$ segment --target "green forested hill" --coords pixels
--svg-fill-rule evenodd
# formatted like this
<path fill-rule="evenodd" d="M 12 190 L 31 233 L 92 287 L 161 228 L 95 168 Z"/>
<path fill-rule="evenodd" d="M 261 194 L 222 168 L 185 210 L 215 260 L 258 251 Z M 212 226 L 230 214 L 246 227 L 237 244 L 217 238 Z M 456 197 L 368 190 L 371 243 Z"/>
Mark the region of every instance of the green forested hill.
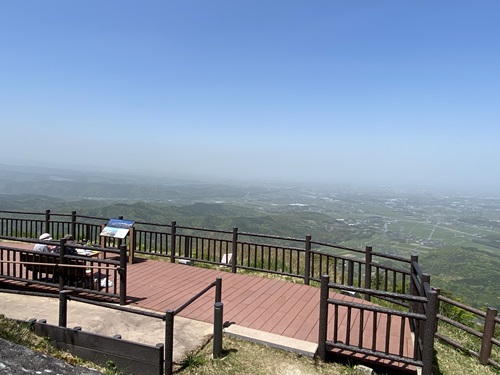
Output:
<path fill-rule="evenodd" d="M 132 204 L 111 204 L 101 207 L 83 208 L 79 211 L 87 215 L 103 217 L 114 217 L 121 216 L 139 221 L 170 224 L 173 219 L 179 225 L 231 231 L 233 227 L 237 227 L 240 232 L 254 233 L 301 238 L 311 234 L 316 241 L 327 241 L 333 243 L 339 243 L 347 239 L 367 235 L 359 233 L 357 228 L 353 228 L 342 222 L 332 223 L 332 217 L 326 214 L 311 212 L 280 212 L 274 213 L 264 212 L 252 207 L 230 204 L 218 204 L 198 203 L 182 206 L 177 206 L 137 202 Z"/>
<path fill-rule="evenodd" d="M 405 256 L 418 252 L 423 270 L 432 275 L 432 284 L 462 297 L 466 303 L 480 307 L 487 306 L 500 307 L 498 288 L 500 281 L 500 234 L 498 230 L 498 201 L 490 198 L 483 200 L 474 200 L 470 197 L 435 199 L 429 196 L 392 198 L 392 195 L 372 195 L 355 192 L 342 193 L 318 192 L 297 188 L 241 187 L 199 184 L 170 186 L 170 196 L 162 186 L 161 200 L 156 196 L 155 187 L 126 186 L 127 193 L 137 189 L 136 195 L 148 196 L 148 200 L 100 197 L 77 198 L 64 195 L 71 193 L 70 189 L 60 196 L 57 188 L 49 195 L 41 195 L 31 192 L 23 194 L 0 194 L 0 210 L 7 210 L 44 213 L 48 208 L 54 213 L 70 214 L 73 210 L 82 215 L 110 218 L 122 216 L 126 219 L 149 223 L 168 224 L 175 220 L 177 225 L 229 231 L 236 226 L 240 232 L 256 233 L 304 239 L 306 235 L 311 235 L 314 241 L 324 242 L 362 249 L 368 244 L 376 250 Z M 115 184 L 104 183 L 101 188 L 112 192 Z M 95 187 L 96 194 L 102 194 L 101 190 Z"/>
<path fill-rule="evenodd" d="M 444 290 L 452 293 L 463 298 L 468 303 L 473 304 L 478 307 L 500 307 L 500 294 L 499 290 L 500 280 L 500 258 L 494 253 L 477 249 L 478 248 L 468 247 L 452 246 L 454 247 L 445 247 L 421 257 L 420 262 L 427 273 L 431 274 L 431 282 L 433 286 L 440 287 Z"/>

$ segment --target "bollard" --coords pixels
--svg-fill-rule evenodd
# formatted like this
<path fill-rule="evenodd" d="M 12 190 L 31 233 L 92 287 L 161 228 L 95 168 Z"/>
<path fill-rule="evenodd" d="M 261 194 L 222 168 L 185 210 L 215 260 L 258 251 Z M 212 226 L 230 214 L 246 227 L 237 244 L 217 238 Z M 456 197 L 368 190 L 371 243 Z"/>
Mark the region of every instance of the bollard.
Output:
<path fill-rule="evenodd" d="M 216 302 L 214 305 L 214 321 L 213 344 L 213 357 L 214 359 L 222 357 L 222 346 L 223 324 L 223 302 Z"/>
<path fill-rule="evenodd" d="M 218 277 L 219 278 L 216 278 L 215 297 L 215 302 L 221 302 L 222 296 L 222 278 Z"/>
<path fill-rule="evenodd" d="M 69 290 L 63 290 L 59 292 L 59 326 L 62 327 L 66 328 L 67 324 L 67 302 Z"/>
<path fill-rule="evenodd" d="M 165 318 L 166 325 L 165 330 L 165 372 L 164 370 L 165 375 L 172 375 L 173 371 L 173 350 L 174 322 L 175 310 L 167 310 Z"/>
<path fill-rule="evenodd" d="M 319 324 L 318 347 L 317 352 L 319 357 L 322 361 L 326 361 L 326 343 L 327 339 L 328 319 L 328 308 L 329 286 L 329 280 L 330 280 L 328 275 L 322 275 L 321 278 L 320 299 L 319 316 Z"/>

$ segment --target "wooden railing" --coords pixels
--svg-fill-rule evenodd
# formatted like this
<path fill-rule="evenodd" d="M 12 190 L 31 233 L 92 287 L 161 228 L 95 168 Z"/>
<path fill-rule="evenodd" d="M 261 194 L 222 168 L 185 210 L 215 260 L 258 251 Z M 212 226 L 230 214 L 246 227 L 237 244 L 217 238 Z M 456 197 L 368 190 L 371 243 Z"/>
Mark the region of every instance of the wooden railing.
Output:
<path fill-rule="evenodd" d="M 393 300 L 399 299 L 414 304 L 428 304 L 429 300 L 424 297 L 345 286 L 329 282 L 329 276 L 323 275 L 321 282 L 321 289 L 318 354 L 320 358 L 325 359 L 328 347 L 394 361 L 400 365 L 411 365 L 421 367 L 423 375 L 430 375 L 432 367 L 432 350 L 429 357 L 425 357 L 421 347 L 408 342 L 410 334 L 410 327 L 416 327 L 415 335 L 420 335 L 419 331 L 428 324 L 432 323 L 433 317 L 430 309 L 424 314 L 382 307 L 377 305 L 356 302 L 356 299 L 341 299 L 329 297 L 331 289 L 367 294 L 376 298 L 389 297 Z M 333 329 L 328 327 L 330 305 L 333 309 Z M 424 343 L 433 349 L 433 335 L 428 335 Z M 343 316 L 343 322 L 339 318 Z"/>
<path fill-rule="evenodd" d="M 126 249 L 124 245 L 119 249 L 89 246 L 85 249 L 99 251 L 102 256 L 101 258 L 94 258 L 83 256 L 66 254 L 67 249 L 77 246 L 66 244 L 66 240 L 52 241 L 52 244 L 60 245 L 59 254 L 49 253 L 43 253 L 12 244 L 12 241 L 27 243 L 39 243 L 43 241 L 20 237 L 0 236 L 0 240 L 9 241 L 9 247 L 0 242 L 0 276 L 5 279 L 26 282 L 30 284 L 47 286 L 59 290 L 73 290 L 90 294 L 110 297 L 119 301 L 122 305 L 126 303 L 126 278 L 127 260 Z"/>
<path fill-rule="evenodd" d="M 468 353 L 473 356 L 478 358 L 481 364 L 486 365 L 491 365 L 500 369 L 500 321 L 497 309 L 493 308 L 487 308 L 486 311 L 482 311 L 441 295 L 438 296 L 440 313 L 437 316 L 439 322 L 436 337 L 441 340 L 454 347 Z"/>
<path fill-rule="evenodd" d="M 335 282 L 331 283 L 329 275 L 322 275 L 321 282 L 320 317 L 319 325 L 318 354 L 323 360 L 326 356 L 326 347 L 334 348 L 393 361 L 403 364 L 421 367 L 423 375 L 432 375 L 434 339 L 437 320 L 438 292 L 432 289 L 429 283 L 430 278 L 420 270 L 416 257 L 411 258 L 411 270 L 408 278 L 410 282 L 410 293 L 399 293 L 395 291 L 381 290 L 349 286 Z M 382 307 L 378 305 L 362 304 L 356 301 L 342 300 L 329 297 L 330 288 L 355 295 L 364 294 L 366 301 L 375 298 L 393 307 Z M 333 329 L 328 330 L 329 305 L 333 306 Z M 409 335 L 409 329 L 414 333 L 413 351 L 410 351 L 410 346 L 406 340 Z M 342 330 L 338 317 L 344 315 L 348 316 Z M 360 316 L 355 321 L 357 326 L 351 325 L 351 317 L 354 313 Z M 339 338 L 339 333 L 345 330 L 345 335 Z M 393 345 L 396 337 L 398 341 L 397 345 Z M 338 314 L 343 309 L 344 314 Z M 332 337 L 327 337 L 329 331 Z"/>
<path fill-rule="evenodd" d="M 441 322 L 447 322 L 445 316 L 434 313 L 434 303 L 428 298 L 439 295 L 439 290 L 431 287 L 430 277 L 421 270 L 417 255 L 409 259 L 375 251 L 369 246 L 364 249 L 351 248 L 315 241 L 309 236 L 296 238 L 241 232 L 236 227 L 229 231 L 190 227 L 178 225 L 176 221 L 166 224 L 153 223 L 136 221 L 128 237 L 121 241 L 100 238 L 99 234 L 109 219 L 79 215 L 74 211 L 70 214 L 55 214 L 48 210 L 43 213 L 31 213 L 11 211 L 0 211 L 0 235 L 19 237 L 37 238 L 43 232 L 49 232 L 55 239 L 69 233 L 79 240 L 87 240 L 93 243 L 116 248 L 120 243 L 125 244 L 133 260 L 133 254 L 151 255 L 165 258 L 173 262 L 180 260 L 219 266 L 234 273 L 247 271 L 271 273 L 303 280 L 304 284 L 320 283 L 323 275 L 329 275 L 331 283 L 342 287 L 343 292 L 355 293 L 369 302 L 373 297 L 378 302 L 389 304 L 391 312 L 385 313 L 398 315 L 402 310 L 426 319 L 406 317 L 415 335 L 416 354 L 411 361 L 423 361 L 427 351 L 431 351 L 434 346 L 424 345 L 426 336 L 437 318 Z M 498 318 L 489 319 L 489 328 L 480 336 L 498 352 L 498 333 L 495 337 L 495 328 Z M 483 362 L 498 367 L 498 361 L 490 357 L 484 359 L 488 350 L 475 351 Z M 454 344 L 454 340 L 439 332 L 436 337 L 458 348 L 460 344 Z M 426 298 L 427 302 L 415 302 L 415 297 Z M 440 301 L 450 303 L 440 295 Z M 468 330 L 459 325 L 457 329 Z M 428 320 L 434 314 L 433 321 Z"/>

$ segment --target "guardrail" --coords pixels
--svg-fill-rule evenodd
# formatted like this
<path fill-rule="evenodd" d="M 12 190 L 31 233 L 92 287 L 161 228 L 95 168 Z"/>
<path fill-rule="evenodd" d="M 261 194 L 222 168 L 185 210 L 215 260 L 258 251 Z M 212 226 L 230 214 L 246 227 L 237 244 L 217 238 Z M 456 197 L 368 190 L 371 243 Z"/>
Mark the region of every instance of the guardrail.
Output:
<path fill-rule="evenodd" d="M 132 261 L 135 254 L 152 255 L 169 259 L 172 263 L 180 259 L 217 266 L 224 266 L 233 273 L 249 271 L 272 273 L 303 280 L 304 284 L 320 283 L 322 275 L 329 275 L 333 284 L 343 285 L 346 291 L 349 287 L 360 288 L 357 293 L 368 302 L 373 298 L 408 312 L 427 316 L 427 303 L 416 303 L 411 297 L 426 297 L 440 292 L 430 286 L 430 277 L 421 270 L 417 255 L 409 259 L 389 254 L 377 252 L 368 246 L 364 249 L 351 248 L 315 241 L 309 236 L 296 238 L 241 232 L 236 227 L 229 231 L 182 226 L 175 221 L 165 224 L 136 221 L 128 237 L 121 241 L 100 238 L 99 234 L 109 219 L 89 216 L 79 215 L 74 211 L 70 214 L 56 214 L 47 210 L 43 213 L 31 213 L 11 211 L 0 211 L 0 235 L 20 236 L 36 238 L 43 232 L 50 232 L 55 239 L 70 232 L 77 239 L 84 239 L 102 246 L 116 247 L 121 243 L 127 246 Z M 416 344 L 422 352 L 424 339 L 422 325 L 425 321 L 417 319 L 411 320 L 412 330 L 419 333 L 416 337 Z M 491 358 L 484 360 L 484 349 L 480 353 L 481 363 L 487 363 L 499 368 L 498 361 Z M 451 339 L 440 333 L 436 337 L 458 348 Z M 494 334 L 491 339 L 492 347 L 497 348 L 499 340 Z M 394 298 L 394 294 L 411 296 L 408 298 Z M 440 314 L 439 323 L 448 322 Z M 493 320 L 493 333 L 498 319 Z"/>
<path fill-rule="evenodd" d="M 98 236 L 109 219 L 89 216 L 79 215 L 74 211 L 70 214 L 52 213 L 47 209 L 44 213 L 30 213 L 15 211 L 0 211 L 0 235 L 16 237 L 37 238 L 42 232 L 49 232 L 55 240 L 69 233 L 77 240 L 85 240 L 103 247 L 116 247 L 120 244 L 125 244 L 133 259 L 135 253 L 169 258 L 172 263 L 180 258 L 206 264 L 229 266 L 233 273 L 243 270 L 272 273 L 302 279 L 307 286 L 312 281 L 320 282 L 321 274 L 331 274 L 334 282 L 348 285 L 388 291 L 407 291 L 409 286 L 408 271 L 409 259 L 372 251 L 371 246 L 361 250 L 315 241 L 309 235 L 302 239 L 296 238 L 241 232 L 236 227 L 228 231 L 182 226 L 173 221 L 169 224 L 162 224 L 136 221 L 128 237 L 122 241 Z M 393 265 L 385 264 L 392 261 Z"/>

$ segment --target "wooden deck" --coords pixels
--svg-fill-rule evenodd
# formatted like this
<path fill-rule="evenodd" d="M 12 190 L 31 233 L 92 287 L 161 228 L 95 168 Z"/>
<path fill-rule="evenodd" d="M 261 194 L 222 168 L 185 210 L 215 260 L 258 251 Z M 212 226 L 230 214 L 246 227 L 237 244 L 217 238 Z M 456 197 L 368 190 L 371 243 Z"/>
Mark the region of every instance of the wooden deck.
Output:
<path fill-rule="evenodd" d="M 163 313 L 167 310 L 178 308 L 218 278 L 222 278 L 222 301 L 224 305 L 224 321 L 227 323 L 318 344 L 320 288 L 280 280 L 273 278 L 231 273 L 228 268 L 217 270 L 172 263 L 166 261 L 137 259 L 136 263 L 127 265 L 127 295 L 129 304 Z M 383 314 L 378 317 L 375 330 L 371 313 L 365 313 L 363 320 L 364 328 L 362 338 L 364 348 L 371 348 L 375 332 L 376 350 L 385 351 L 386 319 Z M 212 323 L 215 288 L 178 314 L 186 318 Z M 394 316 L 390 325 L 390 339 L 389 353 L 398 354 L 400 350 L 399 343 L 399 335 L 401 331 L 401 320 Z M 377 359 L 357 354 L 354 357 L 383 366 L 395 367 L 401 371 L 415 373 L 415 367 L 400 363 Z M 337 319 L 340 323 L 337 340 L 347 344 L 347 308 L 339 307 Z M 351 317 L 351 335 L 349 339 L 351 345 L 359 345 L 359 311 L 353 310 Z M 413 342 L 408 324 L 406 322 L 403 354 L 410 358 L 413 351 Z M 369 302 L 344 295 L 331 293 L 330 297 L 338 299 L 373 305 Z M 329 312 L 329 322 L 328 339 L 332 340 L 333 332 L 334 308 L 330 307 Z M 352 356 L 354 353 L 332 350 L 334 354 Z M 32 245 L 15 243 L 15 247 L 30 248 Z"/>
<path fill-rule="evenodd" d="M 222 278 L 222 301 L 224 305 L 224 321 L 228 324 L 234 324 L 257 330 L 314 343 L 318 343 L 319 321 L 319 303 L 320 297 L 319 288 L 275 279 L 251 275 L 235 274 L 226 271 L 209 269 L 166 262 L 149 260 L 137 262 L 127 267 L 127 294 L 130 298 L 130 303 L 147 309 L 163 312 L 169 309 L 176 309 L 218 278 Z M 213 323 L 214 292 L 209 292 L 178 314 L 190 319 Z M 401 321 L 392 317 L 390 334 L 394 336 L 388 352 L 395 354 L 399 353 L 399 337 Z M 364 314 L 363 344 L 370 348 L 373 338 L 373 320 L 370 313 Z M 403 371 L 416 372 L 413 366 L 357 355 L 356 357 L 385 366 L 396 367 Z M 377 322 L 378 330 L 376 334 L 377 350 L 385 350 L 385 333 L 386 321 L 382 315 Z M 338 339 L 346 343 L 347 321 L 347 309 L 340 306 L 338 316 L 340 324 Z M 350 345 L 358 345 L 359 333 L 359 315 L 352 311 Z M 405 327 L 404 356 L 411 356 L 413 344 L 409 327 Z M 340 294 L 330 294 L 333 298 L 373 305 L 363 300 Z M 329 327 L 333 327 L 334 309 L 329 308 Z M 333 335 L 329 333 L 327 338 L 332 339 Z M 335 354 L 342 354 L 338 349 Z"/>

